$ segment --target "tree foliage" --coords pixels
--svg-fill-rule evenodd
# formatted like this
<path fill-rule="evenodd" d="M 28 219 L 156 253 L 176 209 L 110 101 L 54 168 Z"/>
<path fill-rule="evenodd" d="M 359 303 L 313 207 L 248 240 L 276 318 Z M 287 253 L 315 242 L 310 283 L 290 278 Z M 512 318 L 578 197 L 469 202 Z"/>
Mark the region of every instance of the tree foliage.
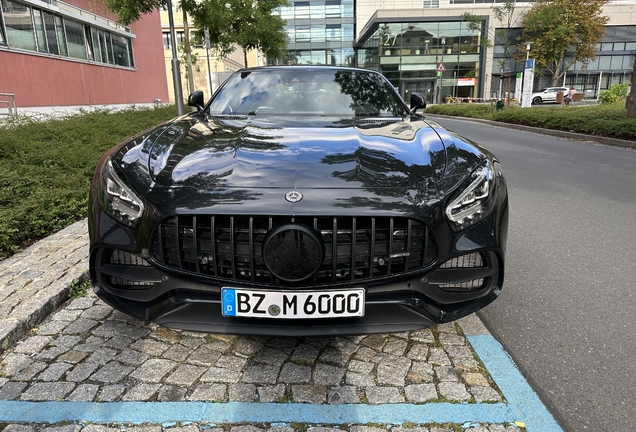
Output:
<path fill-rule="evenodd" d="M 236 44 L 243 49 L 246 67 L 247 65 L 247 51 L 254 49 L 260 50 L 269 58 L 280 58 L 287 45 L 287 38 L 284 28 L 285 20 L 271 13 L 278 7 L 287 4 L 287 0 L 175 0 L 174 5 L 187 13 L 194 21 L 197 33 L 202 36 L 204 27 L 209 29 L 210 43 L 217 56 L 225 56 L 233 52 Z M 118 14 L 119 22 L 126 25 L 139 20 L 141 16 L 167 4 L 167 0 L 103 0 L 106 6 L 112 11 Z"/>
<path fill-rule="evenodd" d="M 287 36 L 284 30 L 285 21 L 279 16 L 271 13 L 277 8 L 287 4 L 286 0 L 204 0 L 198 3 L 193 0 L 181 0 L 185 3 L 192 3 L 191 14 L 197 27 L 202 28 L 207 27 L 209 31 L 211 44 L 223 55 L 231 53 L 234 49 L 233 44 L 240 46 L 244 52 L 245 62 L 247 66 L 247 50 L 261 50 L 269 59 L 281 58 L 287 44 Z"/>
<path fill-rule="evenodd" d="M 559 82 L 566 71 L 579 61 L 586 64 L 595 58 L 595 48 L 605 31 L 604 25 L 610 20 L 607 16 L 602 15 L 602 9 L 610 0 L 535 0 L 531 9 L 523 16 L 521 24 L 523 30 L 519 42 L 533 41 L 530 54 L 536 61 L 538 66 L 548 71 L 552 74 L 553 85 Z M 518 49 L 518 57 L 526 52 Z"/>
<path fill-rule="evenodd" d="M 102 0 L 106 7 L 118 15 L 118 20 L 121 24 L 128 25 L 139 20 L 141 16 L 152 12 L 162 6 L 167 4 L 166 0 Z"/>

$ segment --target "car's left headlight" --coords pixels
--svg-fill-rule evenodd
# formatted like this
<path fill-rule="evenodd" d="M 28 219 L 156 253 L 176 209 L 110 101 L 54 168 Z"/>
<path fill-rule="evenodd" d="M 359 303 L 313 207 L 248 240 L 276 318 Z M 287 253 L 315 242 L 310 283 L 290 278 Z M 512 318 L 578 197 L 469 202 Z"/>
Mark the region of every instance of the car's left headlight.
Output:
<path fill-rule="evenodd" d="M 104 166 L 102 173 L 101 192 L 101 201 L 103 209 L 113 218 L 123 224 L 133 228 L 137 226 L 140 220 L 144 210 L 144 205 L 142 199 L 125 182 L 117 173 L 114 168 L 110 159 L 109 159 Z"/>
<path fill-rule="evenodd" d="M 457 231 L 462 230 L 478 222 L 487 216 L 492 210 L 496 201 L 495 192 L 495 178 L 496 174 L 492 162 L 487 161 L 473 172 L 465 184 L 455 195 L 447 205 L 445 213 L 449 220 L 453 229 Z"/>

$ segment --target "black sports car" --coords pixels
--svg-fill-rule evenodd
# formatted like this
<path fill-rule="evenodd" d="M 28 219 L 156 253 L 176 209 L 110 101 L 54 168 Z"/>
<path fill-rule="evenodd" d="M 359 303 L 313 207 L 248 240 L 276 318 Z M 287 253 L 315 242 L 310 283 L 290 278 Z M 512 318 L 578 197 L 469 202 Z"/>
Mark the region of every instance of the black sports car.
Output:
<path fill-rule="evenodd" d="M 97 166 L 89 200 L 90 272 L 96 295 L 121 312 L 168 327 L 219 333 L 307 335 L 383 333 L 411 330 L 451 321 L 481 309 L 495 299 L 502 289 L 508 221 L 507 186 L 497 159 L 485 149 L 451 133 L 415 112 L 426 104 L 420 94 L 412 94 L 410 111 L 389 81 L 377 72 L 351 68 L 289 66 L 246 69 L 234 73 L 206 104 L 200 91 L 190 95 L 189 102 L 196 110 L 129 139 L 107 152 Z"/>

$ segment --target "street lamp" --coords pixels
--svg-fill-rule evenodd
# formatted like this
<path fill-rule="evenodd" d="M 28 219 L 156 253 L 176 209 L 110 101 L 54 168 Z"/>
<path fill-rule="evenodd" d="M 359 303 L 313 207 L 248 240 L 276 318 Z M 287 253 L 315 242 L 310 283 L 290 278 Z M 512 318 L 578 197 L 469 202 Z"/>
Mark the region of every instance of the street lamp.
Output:
<path fill-rule="evenodd" d="M 532 42 L 526 42 L 526 54 L 527 52 L 526 60 L 530 59 L 529 58 L 529 53 L 531 48 Z"/>

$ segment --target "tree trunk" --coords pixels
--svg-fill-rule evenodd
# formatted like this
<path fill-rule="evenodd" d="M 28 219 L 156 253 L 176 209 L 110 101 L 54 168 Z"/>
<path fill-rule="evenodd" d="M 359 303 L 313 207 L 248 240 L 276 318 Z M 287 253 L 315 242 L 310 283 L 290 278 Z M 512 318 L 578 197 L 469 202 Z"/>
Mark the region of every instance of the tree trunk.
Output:
<path fill-rule="evenodd" d="M 184 49 L 186 60 L 186 68 L 188 79 L 189 94 L 195 91 L 195 87 L 192 69 L 191 49 L 190 42 L 189 33 L 188 18 L 187 14 L 185 10 L 183 10 L 184 39 Z"/>
<path fill-rule="evenodd" d="M 626 102 L 626 117 L 636 119 L 636 88 L 635 90 L 636 82 L 636 60 L 634 63 L 634 70 L 632 75 L 631 88 L 627 97 Z"/>
<path fill-rule="evenodd" d="M 247 51 L 244 47 L 243 51 L 244 57 L 244 65 L 247 69 L 248 65 L 247 54 Z"/>

